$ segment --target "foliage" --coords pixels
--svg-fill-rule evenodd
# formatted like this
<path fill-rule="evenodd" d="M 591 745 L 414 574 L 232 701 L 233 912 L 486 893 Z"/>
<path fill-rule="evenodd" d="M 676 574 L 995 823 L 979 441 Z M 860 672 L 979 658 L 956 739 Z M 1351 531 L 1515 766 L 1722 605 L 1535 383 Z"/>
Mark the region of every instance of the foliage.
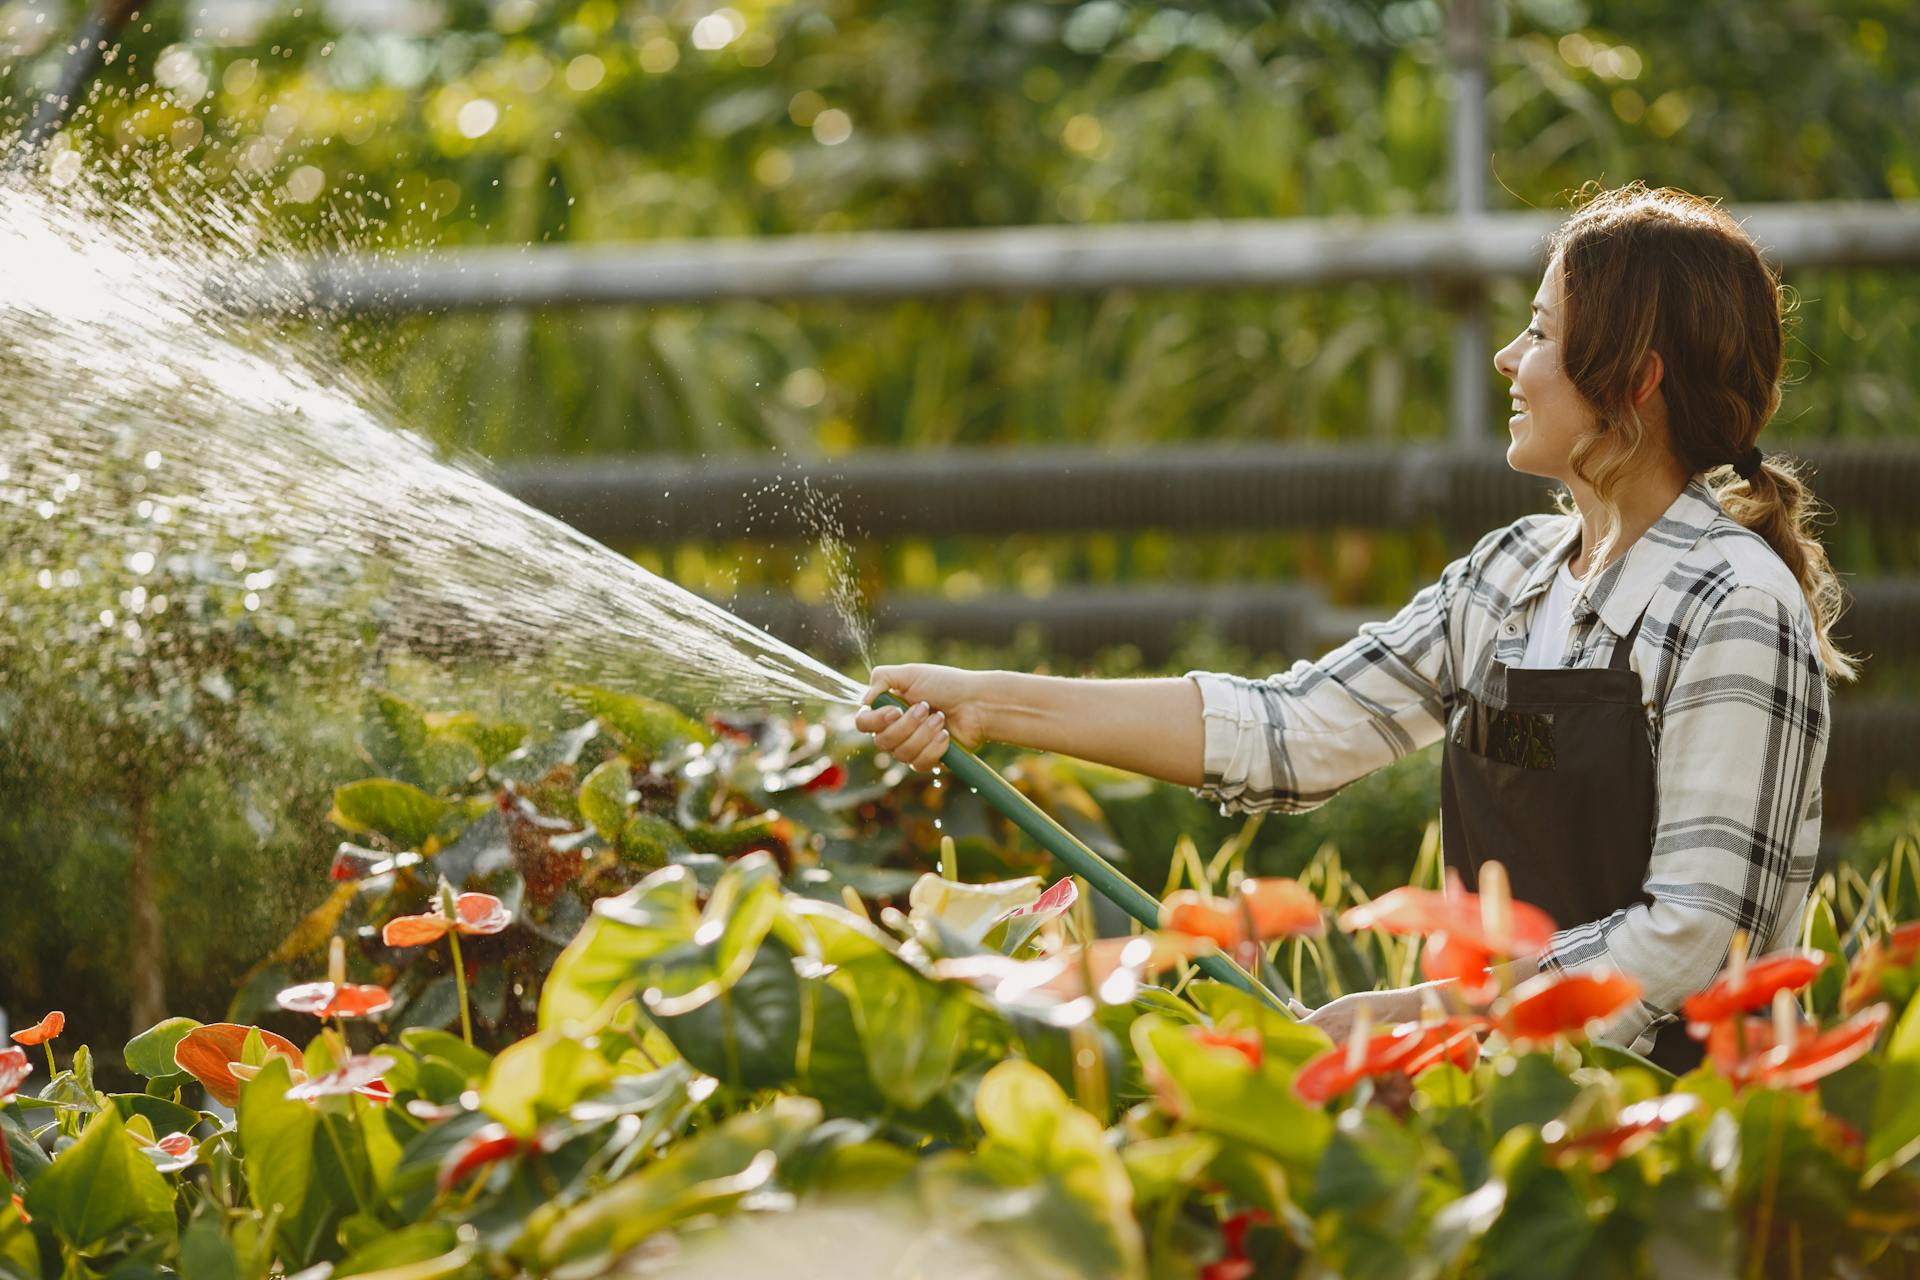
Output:
<path fill-rule="evenodd" d="M 473 773 L 433 789 L 400 778 L 354 817 L 369 852 L 349 855 L 346 907 L 301 942 L 353 941 L 329 979 L 391 981 L 394 1003 L 363 1026 L 326 1025 L 301 1049 L 263 1033 L 172 1018 L 125 1046 L 143 1090 L 102 1089 L 83 1046 L 54 1078 L 0 1105 L 18 1205 L 0 1204 L 0 1275 L 74 1276 L 159 1268 L 258 1277 L 328 1264 L 333 1274 L 466 1275 L 506 1267 L 578 1277 L 605 1273 L 636 1248 L 655 1258 L 724 1238 L 737 1214 L 851 1205 L 938 1231 L 1016 1275 L 1254 1275 L 1320 1268 L 1355 1276 L 1826 1273 L 1873 1265 L 1920 1244 L 1920 1123 L 1908 1077 L 1920 1071 L 1920 927 L 1841 933 L 1824 895 L 1809 920 L 1812 961 L 1758 965 L 1688 1015 L 1720 1026 L 1710 1063 L 1680 1081 L 1622 1050 L 1581 1042 L 1579 1018 L 1542 1027 L 1530 986 L 1503 996 L 1406 1076 L 1422 1023 L 1343 1047 L 1247 993 L 1195 977 L 1178 934 L 1099 944 L 1089 902 L 1004 877 L 1011 850 L 982 884 L 921 873 L 933 830 L 886 855 L 813 838 L 868 804 L 873 758 L 834 758 L 805 726 L 712 724 L 574 689 L 599 715 L 544 755 L 502 724 L 419 714 L 391 694 L 370 699 L 367 731 L 397 775 L 430 780 L 447 742 L 476 741 Z M 1336 974 L 1332 990 L 1411 980 L 1427 927 L 1491 917 L 1470 897 L 1437 914 L 1406 895 L 1372 906 L 1325 852 L 1305 880 L 1341 928 L 1271 941 L 1246 958 L 1278 987 L 1289 968 Z M 470 892 L 496 888 L 514 906 L 505 933 L 476 915 L 468 944 L 478 991 L 496 969 L 524 987 L 478 1023 L 495 1052 L 445 1031 L 429 1012 L 436 947 L 381 955 L 373 922 L 420 901 L 427 874 Z M 1194 885 L 1245 890 L 1246 840 L 1195 861 Z M 1740 1022 L 1783 982 L 1802 983 L 1796 1028 L 1776 996 L 1773 1023 Z M 1831 1056 L 1846 1027 L 1887 1028 L 1866 1057 Z M 1304 1078 L 1365 1059 L 1323 1106 Z M 580 853 L 540 896 L 535 851 Z M 195 1105 L 209 1071 L 234 1088 L 235 1111 Z M 975 836 L 965 866 L 988 867 L 996 841 Z M 486 859 L 470 844 L 482 824 L 499 824 Z M 559 905 L 601 894 L 580 918 Z"/>

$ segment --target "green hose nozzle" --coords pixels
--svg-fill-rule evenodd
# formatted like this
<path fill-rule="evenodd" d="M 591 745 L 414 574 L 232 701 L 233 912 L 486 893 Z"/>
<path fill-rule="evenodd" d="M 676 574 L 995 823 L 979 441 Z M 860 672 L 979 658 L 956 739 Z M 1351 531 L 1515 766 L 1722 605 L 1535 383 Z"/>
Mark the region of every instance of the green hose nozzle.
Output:
<path fill-rule="evenodd" d="M 1151 930 L 1160 927 L 1160 902 L 1035 805 L 976 755 L 955 741 L 950 744 L 940 762 L 952 775 L 984 797 L 986 801 L 1078 876 Z M 1209 976 L 1257 996 L 1277 1010 L 1285 1011 L 1286 1005 L 1273 992 L 1224 953 L 1216 952 L 1196 958 L 1195 964 Z M 893 706 L 904 711 L 907 704 L 891 693 L 880 693 L 874 700 L 874 706 Z"/>

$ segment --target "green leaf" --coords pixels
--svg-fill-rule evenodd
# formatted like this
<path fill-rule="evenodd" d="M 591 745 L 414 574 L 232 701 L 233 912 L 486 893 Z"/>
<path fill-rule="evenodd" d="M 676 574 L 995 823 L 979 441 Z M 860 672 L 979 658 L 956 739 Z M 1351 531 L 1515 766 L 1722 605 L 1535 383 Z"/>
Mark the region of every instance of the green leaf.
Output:
<path fill-rule="evenodd" d="M 1809 901 L 1806 942 L 1809 947 L 1824 953 L 1828 958 L 1809 989 L 1812 1013 L 1823 1022 L 1837 1014 L 1845 981 L 1847 964 L 1831 903 L 1825 896 L 1816 894 Z"/>
<path fill-rule="evenodd" d="M 1551 1280 L 1581 1274 L 1583 1257 L 1594 1235 L 1596 1224 L 1587 1211 L 1587 1199 L 1564 1171 L 1545 1165 L 1537 1135 L 1518 1133 L 1496 1153 L 1496 1163 L 1506 1174 L 1507 1193 L 1501 1212 L 1488 1231 L 1480 1249 L 1480 1261 L 1488 1280 Z"/>
<path fill-rule="evenodd" d="M 62 1153 L 30 1184 L 25 1199 L 29 1215 L 56 1233 L 70 1248 L 81 1251 L 94 1250 L 122 1232 L 159 1237 L 171 1243 L 176 1232 L 173 1188 L 133 1143 L 116 1108 L 97 1111 L 77 1142 Z"/>
<path fill-rule="evenodd" d="M 952 1074 L 973 1009 L 963 993 L 928 979 L 901 960 L 881 949 L 838 967 L 827 980 L 848 999 L 871 1080 L 892 1104 L 913 1111 L 941 1092 Z"/>
<path fill-rule="evenodd" d="M 1496 1142 L 1513 1128 L 1523 1126 L 1537 1128 L 1558 1116 L 1579 1093 L 1581 1088 L 1560 1069 L 1548 1053 L 1528 1053 L 1518 1058 L 1511 1074 L 1495 1076 L 1488 1087 L 1491 1136 Z"/>
<path fill-rule="evenodd" d="M 348 1170 L 342 1162 L 342 1152 L 358 1145 L 350 1126 L 335 1122 L 329 1133 L 327 1112 L 284 1096 L 291 1083 L 289 1064 L 281 1057 L 270 1058 L 253 1080 L 243 1083 L 236 1124 L 246 1167 L 249 1194 L 255 1209 L 268 1216 L 278 1213 L 278 1238 L 290 1271 L 339 1255 L 333 1229 L 355 1207 Z"/>
<path fill-rule="evenodd" d="M 212 1215 L 195 1217 L 181 1237 L 179 1268 L 181 1280 L 242 1280 L 240 1263 L 233 1247 Z"/>
<path fill-rule="evenodd" d="M 457 737 L 435 734 L 421 709 L 389 692 L 375 691 L 368 695 L 362 715 L 362 739 L 369 753 L 383 771 L 433 793 L 457 787 L 482 766 L 480 755 L 471 744 Z"/>
<path fill-rule="evenodd" d="M 521 746 L 528 734 L 528 726 L 522 722 L 506 720 L 488 720 L 465 712 L 446 714 L 429 713 L 425 718 L 430 729 L 437 737 L 463 742 L 470 746 L 488 768 L 496 765 Z"/>
<path fill-rule="evenodd" d="M 596 902 L 592 918 L 557 958 L 542 988 L 538 1022 L 544 1029 L 593 1018 L 618 991 L 633 995 L 650 982 L 669 952 L 693 946 L 692 935 L 699 921 L 696 878 L 684 866 L 658 870 L 621 895 Z M 689 988 L 681 987 L 671 994 L 681 994 Z"/>
<path fill-rule="evenodd" d="M 1318 1162 L 1332 1125 L 1324 1112 L 1303 1102 L 1292 1088 L 1292 1072 L 1278 1064 L 1265 1063 L 1254 1069 L 1237 1051 L 1213 1049 L 1194 1040 L 1184 1028 L 1149 1013 L 1136 1021 L 1130 1035 L 1143 1062 L 1158 1062 L 1181 1098 L 1185 1116 L 1195 1128 L 1238 1140 L 1278 1158 L 1293 1176 L 1304 1179 Z"/>
<path fill-rule="evenodd" d="M 424 1262 L 453 1253 L 459 1245 L 455 1229 L 451 1224 L 442 1222 L 419 1223 L 386 1233 L 371 1243 L 354 1250 L 333 1271 L 331 1276 L 338 1278 L 378 1271 Z"/>
<path fill-rule="evenodd" d="M 197 1111 L 168 1099 L 145 1094 L 115 1094 L 110 1096 L 123 1120 L 129 1120 L 136 1116 L 144 1117 L 152 1127 L 157 1138 L 175 1132 L 189 1132 L 199 1121 L 200 1117 Z"/>
<path fill-rule="evenodd" d="M 4 1195 L 0 1195 L 0 1276 L 12 1280 L 38 1280 L 42 1273 L 39 1245 L 31 1227 L 21 1213 Z"/>
<path fill-rule="evenodd" d="M 172 1017 L 162 1021 L 128 1041 L 124 1050 L 124 1059 L 128 1068 L 148 1079 L 159 1079 L 180 1074 L 173 1056 L 179 1041 L 202 1024 L 190 1018 Z"/>
<path fill-rule="evenodd" d="M 579 789 L 577 798 L 581 814 L 605 842 L 612 844 L 619 840 L 627 824 L 628 814 L 628 796 L 632 788 L 630 765 L 624 756 L 614 756 L 601 764 L 588 774 Z"/>
<path fill-rule="evenodd" d="M 745 1088 L 773 1087 L 788 1083 L 793 1077 L 799 1038 L 800 994 L 790 952 L 776 939 L 768 939 L 754 952 L 748 970 L 693 1010 L 669 1016 L 651 1008 L 648 1015 L 692 1065 L 724 1081 Z"/>
<path fill-rule="evenodd" d="M 586 1047 L 582 1040 L 557 1029 L 546 1029 L 507 1048 L 494 1058 L 480 1091 L 482 1109 L 520 1137 L 531 1138 L 542 1122 L 565 1114 L 570 1106 L 611 1080 L 615 1070 L 602 1053 Z"/>
<path fill-rule="evenodd" d="M 1136 1202 L 1143 1207 L 1170 1198 L 1183 1201 L 1194 1189 L 1200 1177 L 1221 1150 L 1221 1140 L 1209 1135 L 1189 1132 L 1133 1141 L 1122 1147 L 1120 1153 L 1133 1187 Z"/>
<path fill-rule="evenodd" d="M 1875 1103 L 1873 1125 L 1867 1141 L 1868 1181 L 1872 1183 L 1920 1153 L 1920 1001 L 1909 1002 L 1889 1039 L 1880 1064 L 1879 1086 Z"/>
<path fill-rule="evenodd" d="M 437 1059 L 447 1063 L 474 1080 L 483 1079 L 490 1069 L 492 1058 L 486 1051 L 468 1044 L 458 1036 L 441 1030 L 423 1027 L 415 1027 L 402 1031 L 398 1037 L 402 1045 L 420 1057 Z"/>
<path fill-rule="evenodd" d="M 563 695 L 591 715 L 637 759 L 651 759 L 674 745 L 690 742 L 708 745 L 715 740 L 710 731 L 675 708 L 659 701 L 588 685 L 564 684 L 558 688 Z"/>
<path fill-rule="evenodd" d="M 570 1273 L 589 1274 L 588 1262 L 613 1259 L 655 1233 L 695 1214 L 721 1212 L 741 1197 L 768 1184 L 781 1161 L 787 1159 L 823 1115 L 819 1103 L 809 1098 L 784 1096 L 759 1110 L 731 1117 L 706 1134 L 678 1143 L 664 1156 L 579 1205 L 551 1216 L 537 1215 L 528 1232 L 537 1242 L 537 1273 L 566 1266 Z"/>
<path fill-rule="evenodd" d="M 443 821 L 456 811 L 450 805 L 408 783 L 385 779 L 369 779 L 343 785 L 334 792 L 334 806 L 328 820 L 341 828 L 354 833 L 376 832 L 403 849 L 420 849 L 435 835 Z"/>
<path fill-rule="evenodd" d="M 7 1144 L 17 1179 L 23 1185 L 30 1185 L 49 1164 L 49 1158 L 22 1122 L 11 1110 L 0 1109 L 0 1140 L 4 1140 Z"/>

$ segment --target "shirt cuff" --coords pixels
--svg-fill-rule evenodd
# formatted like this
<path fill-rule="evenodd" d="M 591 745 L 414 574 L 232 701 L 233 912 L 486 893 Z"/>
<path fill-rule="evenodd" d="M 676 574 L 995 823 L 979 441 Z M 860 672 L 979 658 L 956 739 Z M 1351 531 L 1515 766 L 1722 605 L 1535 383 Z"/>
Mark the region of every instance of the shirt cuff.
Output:
<path fill-rule="evenodd" d="M 1218 673 L 1190 670 L 1184 674 L 1199 687 L 1203 705 L 1203 784 L 1193 790 L 1201 798 L 1229 808 L 1248 789 L 1253 753 L 1249 745 L 1262 739 L 1265 723 L 1243 680 Z"/>

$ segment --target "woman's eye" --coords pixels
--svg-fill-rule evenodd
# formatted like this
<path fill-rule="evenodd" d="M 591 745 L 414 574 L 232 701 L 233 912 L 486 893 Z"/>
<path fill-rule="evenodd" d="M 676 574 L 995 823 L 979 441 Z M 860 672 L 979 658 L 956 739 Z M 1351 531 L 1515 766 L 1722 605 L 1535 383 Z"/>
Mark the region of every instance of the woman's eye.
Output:
<path fill-rule="evenodd" d="M 1547 336 L 1536 327 L 1528 327 L 1525 332 L 1529 336 L 1537 340 L 1543 340 Z"/>

